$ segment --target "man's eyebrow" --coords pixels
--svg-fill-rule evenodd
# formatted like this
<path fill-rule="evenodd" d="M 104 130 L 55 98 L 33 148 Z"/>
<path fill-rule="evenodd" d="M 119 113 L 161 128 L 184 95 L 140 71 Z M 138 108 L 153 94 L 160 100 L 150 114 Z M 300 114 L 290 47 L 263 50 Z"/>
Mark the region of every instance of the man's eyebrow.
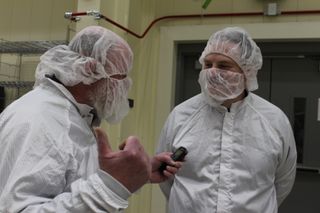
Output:
<path fill-rule="evenodd" d="M 221 64 L 228 64 L 232 63 L 232 61 L 224 60 L 218 62 Z"/>
<path fill-rule="evenodd" d="M 234 61 L 231 59 L 222 59 L 224 60 L 220 60 L 219 63 L 222 64 L 234 64 Z"/>

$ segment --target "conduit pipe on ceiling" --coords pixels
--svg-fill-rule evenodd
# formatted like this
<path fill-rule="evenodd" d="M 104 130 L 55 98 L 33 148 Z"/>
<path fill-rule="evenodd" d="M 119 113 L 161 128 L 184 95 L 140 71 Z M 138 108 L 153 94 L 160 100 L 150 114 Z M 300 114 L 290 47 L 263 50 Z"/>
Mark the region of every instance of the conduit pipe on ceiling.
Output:
<path fill-rule="evenodd" d="M 254 16 L 265 15 L 265 13 L 263 12 L 249 12 L 227 13 L 205 14 L 200 14 L 180 15 L 176 15 L 164 16 L 156 19 L 151 22 L 144 32 L 140 35 L 123 26 L 107 17 L 97 11 L 88 11 L 86 12 L 66 12 L 64 16 L 66 18 L 71 20 L 72 21 L 77 21 L 79 20 L 79 16 L 84 16 L 88 15 L 90 16 L 94 16 L 95 19 L 101 19 L 101 18 L 110 23 L 125 31 L 130 34 L 140 39 L 144 37 L 148 32 L 154 24 L 162 20 L 169 19 L 176 19 L 195 18 L 199 18 L 220 17 L 235 17 L 250 16 Z M 283 11 L 278 15 L 301 15 L 320 14 L 320 10 L 300 10 L 296 11 Z"/>

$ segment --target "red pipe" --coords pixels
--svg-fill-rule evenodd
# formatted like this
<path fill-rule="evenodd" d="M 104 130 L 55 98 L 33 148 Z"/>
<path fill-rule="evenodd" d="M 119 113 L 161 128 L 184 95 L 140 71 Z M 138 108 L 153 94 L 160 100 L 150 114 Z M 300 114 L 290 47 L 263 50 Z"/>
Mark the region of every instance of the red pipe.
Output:
<path fill-rule="evenodd" d="M 144 34 L 140 35 L 123 26 L 107 17 L 101 14 L 96 14 L 95 13 L 96 17 L 102 18 L 112 24 L 132 35 L 138 38 L 144 38 L 144 37 L 154 24 L 159 21 L 166 19 L 188 18 L 199 18 L 216 17 L 220 17 L 249 16 L 253 16 L 264 15 L 264 12 L 242 12 L 240 13 L 228 13 L 206 14 L 200 14 L 180 15 L 176 15 L 164 16 L 156 19 L 152 21 L 143 33 Z M 315 14 L 319 14 L 320 10 L 306 10 L 302 11 L 284 11 L 279 14 L 283 15 L 298 15 Z M 90 13 L 86 12 L 78 12 L 76 13 L 70 13 L 71 17 L 78 16 L 88 15 Z"/>
<path fill-rule="evenodd" d="M 81 16 L 88 15 L 88 13 L 86 12 L 72 12 L 72 16 Z"/>
<path fill-rule="evenodd" d="M 68 19 L 72 19 L 71 20 L 75 18 L 77 16 L 81 16 L 88 15 L 88 12 L 65 12 L 64 17 Z"/>
<path fill-rule="evenodd" d="M 300 11 L 285 11 L 281 12 L 281 15 L 297 15 L 312 14 L 316 14 L 320 13 L 320 11 L 318 10 L 304 10 Z"/>
<path fill-rule="evenodd" d="M 132 31 L 126 28 L 110 19 L 103 15 L 100 15 L 100 17 L 111 23 L 125 31 L 133 35 L 138 38 L 143 38 L 155 23 L 162 20 L 166 19 L 185 18 L 193 18 L 212 17 L 216 17 L 235 16 L 250 16 L 263 15 L 263 13 L 259 12 L 253 12 L 249 13 L 245 13 L 235 14 L 231 13 L 217 14 L 206 14 L 200 15 L 196 14 L 186 15 L 174 15 L 161 17 L 156 19 L 152 21 L 142 35 L 139 35 Z"/>

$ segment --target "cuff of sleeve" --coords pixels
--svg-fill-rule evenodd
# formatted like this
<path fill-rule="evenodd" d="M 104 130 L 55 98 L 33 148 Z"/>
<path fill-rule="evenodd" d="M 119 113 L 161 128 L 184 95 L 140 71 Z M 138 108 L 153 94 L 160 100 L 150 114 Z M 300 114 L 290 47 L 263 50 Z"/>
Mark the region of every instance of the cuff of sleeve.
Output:
<path fill-rule="evenodd" d="M 119 196 L 123 199 L 126 200 L 131 196 L 131 192 L 118 181 L 110 175 L 107 173 L 99 169 L 97 173 L 99 177 L 100 177 L 104 184 L 108 186 L 108 188 L 109 188 Z"/>

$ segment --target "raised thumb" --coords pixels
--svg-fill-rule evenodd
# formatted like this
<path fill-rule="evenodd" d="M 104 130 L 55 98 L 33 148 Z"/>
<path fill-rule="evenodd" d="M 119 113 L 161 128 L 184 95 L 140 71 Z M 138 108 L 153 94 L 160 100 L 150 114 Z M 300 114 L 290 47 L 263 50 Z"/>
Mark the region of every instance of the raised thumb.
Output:
<path fill-rule="evenodd" d="M 99 156 L 103 156 L 103 157 L 110 152 L 112 152 L 111 146 L 110 146 L 107 134 L 100 128 L 98 127 L 94 129 L 94 130 L 96 137 L 98 146 L 98 150 Z"/>

